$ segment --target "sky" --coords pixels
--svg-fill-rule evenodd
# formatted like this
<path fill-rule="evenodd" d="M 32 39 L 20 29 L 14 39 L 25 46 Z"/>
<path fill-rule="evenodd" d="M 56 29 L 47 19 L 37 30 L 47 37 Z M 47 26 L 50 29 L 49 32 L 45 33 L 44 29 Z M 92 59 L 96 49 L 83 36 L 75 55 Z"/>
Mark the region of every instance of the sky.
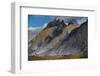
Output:
<path fill-rule="evenodd" d="M 37 15 L 28 15 L 28 26 L 30 29 L 35 28 L 45 27 L 48 23 L 49 22 L 56 18 L 57 20 L 57 18 L 63 20 L 64 20 L 65 23 L 67 23 L 71 20 L 75 23 L 80 24 L 87 20 L 87 17 L 75 17 L 71 16 L 73 17 L 69 16 L 51 16 Z"/>
<path fill-rule="evenodd" d="M 41 27 L 48 23 L 49 22 L 55 17 L 53 16 L 48 16 L 36 15 L 28 15 L 28 26 L 31 27 Z"/>

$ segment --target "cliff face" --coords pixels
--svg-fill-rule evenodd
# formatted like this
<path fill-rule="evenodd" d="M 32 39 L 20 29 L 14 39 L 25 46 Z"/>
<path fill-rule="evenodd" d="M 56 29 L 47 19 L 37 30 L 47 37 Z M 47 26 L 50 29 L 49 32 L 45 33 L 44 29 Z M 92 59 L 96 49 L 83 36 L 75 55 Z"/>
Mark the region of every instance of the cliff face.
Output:
<path fill-rule="evenodd" d="M 51 56 L 60 55 L 58 56 L 67 55 L 80 54 L 81 57 L 87 57 L 87 50 L 88 52 L 87 47 L 88 49 L 87 40 L 88 39 L 87 36 L 88 28 L 87 24 L 88 26 L 88 21 L 87 21 L 80 25 L 74 24 L 72 24 L 66 25 L 63 20 L 59 20 L 59 19 L 48 23 L 47 27 L 46 27 L 34 38 L 29 42 L 28 46 L 29 56 Z"/>
<path fill-rule="evenodd" d="M 80 53 L 81 55 L 81 57 L 87 57 L 88 49 L 88 32 L 87 34 L 88 30 L 88 26 L 86 25 L 88 25 L 88 21 L 84 23 L 80 25 L 81 26 L 71 31 L 71 33 L 67 36 L 65 38 L 58 47 L 60 47 L 57 49 L 61 49 L 66 51 L 67 48 L 68 50 L 68 48 L 72 50 L 77 53 Z M 70 51 L 68 51 L 72 53 L 71 54 L 73 53 Z"/>

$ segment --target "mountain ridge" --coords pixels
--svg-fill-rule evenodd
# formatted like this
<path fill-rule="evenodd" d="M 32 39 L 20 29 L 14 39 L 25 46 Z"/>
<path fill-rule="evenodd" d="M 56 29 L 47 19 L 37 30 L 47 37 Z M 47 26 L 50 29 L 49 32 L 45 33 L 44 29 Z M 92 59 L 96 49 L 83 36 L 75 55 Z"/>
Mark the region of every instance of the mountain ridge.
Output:
<path fill-rule="evenodd" d="M 28 46 L 30 50 L 29 51 L 29 56 L 53 56 L 57 55 L 62 56 L 62 55 L 79 54 L 81 58 L 82 57 L 84 56 L 82 51 L 85 49 L 86 49 L 85 52 L 86 56 L 84 57 L 87 57 L 87 30 L 88 26 L 87 28 L 88 21 L 87 21 L 80 25 L 76 24 L 72 24 L 66 25 L 64 22 L 64 20 L 60 21 L 59 19 L 52 21 L 48 23 L 46 27 L 34 38 L 28 43 Z M 77 42 L 78 40 L 78 44 Z M 84 38 L 81 38 L 82 37 Z"/>

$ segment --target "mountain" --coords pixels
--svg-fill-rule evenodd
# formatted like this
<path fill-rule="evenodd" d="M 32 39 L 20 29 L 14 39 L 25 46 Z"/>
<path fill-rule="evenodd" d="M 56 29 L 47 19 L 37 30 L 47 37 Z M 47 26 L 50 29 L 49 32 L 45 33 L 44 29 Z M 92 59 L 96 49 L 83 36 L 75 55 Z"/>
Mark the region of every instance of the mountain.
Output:
<path fill-rule="evenodd" d="M 47 26 L 47 24 L 45 24 L 41 27 L 29 27 L 28 30 L 28 41 L 32 40 L 37 34 Z"/>
<path fill-rule="evenodd" d="M 78 56 L 83 58 L 86 57 L 87 57 L 87 47 L 88 49 L 87 42 L 87 29 L 88 29 L 87 27 L 88 21 L 87 21 L 80 25 L 76 24 L 70 24 L 70 22 L 67 26 L 64 22 L 64 20 L 56 19 L 48 23 L 46 27 L 36 35 L 33 39 L 29 41 L 28 46 L 28 51 L 29 56 L 59 56 L 72 55 L 72 56 L 76 55 L 74 56 L 78 55 Z"/>
<path fill-rule="evenodd" d="M 28 41 L 32 40 L 39 32 L 38 29 L 36 30 L 28 30 Z"/>
<path fill-rule="evenodd" d="M 61 43 L 58 47 L 57 45 L 58 49 L 59 50 L 63 50 L 62 53 L 68 52 L 66 53 L 68 54 L 69 53 L 70 54 L 79 53 L 81 57 L 85 57 L 86 59 L 87 55 L 88 51 L 87 53 L 88 49 L 87 50 L 88 46 L 88 32 L 87 34 L 88 30 L 88 26 L 86 25 L 88 25 L 88 21 L 84 22 L 84 23 L 80 25 L 81 26 L 71 31 L 71 33 L 67 36 L 65 38 Z M 69 49 L 68 50 L 68 51 L 65 50 Z M 70 48 L 70 52 L 69 50 Z"/>

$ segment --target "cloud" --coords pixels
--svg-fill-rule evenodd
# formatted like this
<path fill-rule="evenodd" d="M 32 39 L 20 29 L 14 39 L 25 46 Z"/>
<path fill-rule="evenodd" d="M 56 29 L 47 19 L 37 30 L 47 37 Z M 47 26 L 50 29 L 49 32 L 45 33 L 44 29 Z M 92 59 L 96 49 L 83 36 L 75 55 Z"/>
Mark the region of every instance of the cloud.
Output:
<path fill-rule="evenodd" d="M 28 27 L 28 30 L 34 31 L 35 30 L 40 29 L 40 27 Z"/>
<path fill-rule="evenodd" d="M 67 18 L 64 16 L 58 16 L 57 15 L 56 20 L 60 19 L 61 20 L 65 20 Z"/>
<path fill-rule="evenodd" d="M 30 27 L 32 26 L 28 27 L 28 30 L 33 31 L 39 30 L 45 28 L 46 27 L 48 23 L 43 23 L 45 24 L 41 27 Z"/>
<path fill-rule="evenodd" d="M 81 17 L 69 16 L 58 16 L 54 18 L 56 19 L 60 19 L 60 21 L 64 20 L 64 21 L 67 25 L 71 20 L 73 23 L 80 24 L 84 23 L 87 19 L 87 17 Z"/>
<path fill-rule="evenodd" d="M 87 21 L 89 19 L 86 17 L 84 17 L 80 19 L 77 19 L 77 23 L 80 24 L 81 24 Z"/>
<path fill-rule="evenodd" d="M 43 28 L 45 28 L 46 27 L 48 23 L 44 23 Z"/>
<path fill-rule="evenodd" d="M 77 18 L 79 17 L 67 16 L 57 16 L 56 19 L 65 20 L 65 19 L 70 20 L 72 20 Z"/>

